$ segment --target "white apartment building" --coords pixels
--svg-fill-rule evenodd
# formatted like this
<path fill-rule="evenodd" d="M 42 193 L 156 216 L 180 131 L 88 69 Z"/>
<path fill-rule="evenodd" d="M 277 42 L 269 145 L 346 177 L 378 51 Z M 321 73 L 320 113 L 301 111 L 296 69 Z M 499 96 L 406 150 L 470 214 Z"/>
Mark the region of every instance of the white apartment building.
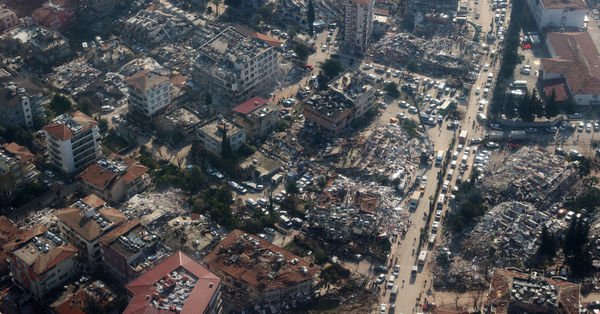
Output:
<path fill-rule="evenodd" d="M 374 5 L 375 0 L 346 0 L 344 3 L 344 46 L 349 50 L 360 53 L 365 53 L 368 47 L 372 33 L 373 27 Z"/>
<path fill-rule="evenodd" d="M 129 109 L 130 113 L 147 118 L 153 118 L 171 103 L 171 88 L 172 84 L 168 77 L 160 75 L 154 72 L 148 70 L 144 70 L 131 75 L 126 81 L 129 88 Z"/>
<path fill-rule="evenodd" d="M 96 121 L 90 117 L 79 111 L 70 113 L 66 113 L 54 119 L 52 123 L 46 125 L 43 129 L 45 133 L 47 149 L 49 153 L 51 162 L 66 174 L 73 174 L 78 172 L 88 165 L 96 160 L 101 155 L 100 144 L 100 137 Z"/>
<path fill-rule="evenodd" d="M 551 28 L 557 29 L 562 28 L 583 28 L 587 10 L 587 6 L 583 0 L 527 0 L 528 5 L 536 22 L 538 29 Z"/>
<path fill-rule="evenodd" d="M 218 115 L 216 118 L 208 121 L 200 126 L 198 132 L 198 137 L 204 149 L 216 155 L 222 154 L 223 134 L 226 131 L 226 137 L 233 152 L 237 150 L 246 142 L 246 135 L 243 127 L 232 121 L 226 119 Z"/>
<path fill-rule="evenodd" d="M 15 12 L 9 9 L 4 7 L 0 7 L 0 32 L 10 28 L 18 24 L 19 20 Z"/>
<path fill-rule="evenodd" d="M 281 43 L 263 34 L 254 31 L 242 25 L 235 25 L 227 28 L 200 47 L 200 54 L 196 60 L 195 69 L 193 74 L 195 82 L 202 86 L 208 87 L 213 93 L 234 99 L 237 101 L 251 97 L 271 86 L 274 82 L 278 70 L 276 49 Z"/>
<path fill-rule="evenodd" d="M 35 299 L 39 301 L 44 300 L 44 296 L 53 289 L 60 286 L 65 282 L 78 273 L 76 265 L 77 249 L 65 241 L 57 235 L 51 232 L 44 225 L 37 225 L 32 229 L 20 232 L 13 240 L 7 243 L 4 247 L 8 254 L 8 259 L 10 270 L 14 283 L 22 289 L 32 294 Z"/>

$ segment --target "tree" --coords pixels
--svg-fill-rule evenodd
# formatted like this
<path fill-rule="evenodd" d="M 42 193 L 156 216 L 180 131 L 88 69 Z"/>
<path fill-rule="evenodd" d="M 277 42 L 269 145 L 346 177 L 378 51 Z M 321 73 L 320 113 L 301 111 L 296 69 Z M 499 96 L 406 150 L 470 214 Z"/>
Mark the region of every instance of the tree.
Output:
<path fill-rule="evenodd" d="M 53 111 L 56 116 L 60 115 L 72 109 L 72 104 L 70 100 L 66 97 L 60 94 L 55 94 L 52 99 L 50 103 L 50 107 L 51 111 Z"/>
<path fill-rule="evenodd" d="M 99 131 L 100 129 L 101 134 L 105 134 L 108 131 L 109 125 L 107 120 L 103 118 L 104 119 L 100 119 L 98 123 Z"/>
<path fill-rule="evenodd" d="M 286 184 L 286 192 L 290 194 L 297 194 L 299 191 L 297 184 L 293 181 L 291 181 Z"/>
<path fill-rule="evenodd" d="M 573 99 L 570 98 L 566 100 L 564 104 L 565 108 L 565 110 L 568 114 L 572 114 L 575 113 L 576 109 L 576 104 L 573 100 Z"/>
<path fill-rule="evenodd" d="M 544 110 L 543 103 L 537 92 L 537 89 L 533 89 L 531 96 L 530 105 L 532 108 L 531 110 L 535 116 L 540 117 L 544 115 Z"/>
<path fill-rule="evenodd" d="M 541 232 L 540 239 L 540 245 L 537 252 L 538 256 L 551 259 L 555 256 L 557 248 L 556 243 L 556 239 L 554 235 L 549 231 L 546 225 L 544 225 Z"/>
<path fill-rule="evenodd" d="M 309 34 L 311 37 L 314 33 L 315 10 L 314 7 L 312 0 L 309 0 L 307 10 L 307 21 L 309 30 Z"/>
<path fill-rule="evenodd" d="M 395 82 L 389 82 L 384 85 L 384 91 L 391 97 L 397 99 L 395 98 L 399 98 L 400 94 L 399 90 L 398 89 L 398 84 Z"/>
<path fill-rule="evenodd" d="M 337 75 L 343 71 L 343 68 L 340 62 L 334 59 L 330 58 L 323 62 L 320 66 L 324 75 L 330 80 L 337 76 Z"/>
<path fill-rule="evenodd" d="M 225 0 L 224 3 L 225 4 L 231 7 L 238 8 L 242 5 L 242 0 Z"/>
<path fill-rule="evenodd" d="M 551 94 L 548 98 L 546 102 L 545 111 L 545 117 L 548 118 L 556 117 L 559 113 L 559 109 L 558 104 L 556 101 L 556 94 L 555 89 L 552 89 Z"/>
<path fill-rule="evenodd" d="M 302 44 L 298 43 L 296 43 L 293 47 L 294 52 L 296 53 L 299 59 L 305 61 L 308 57 L 310 53 L 310 52 L 309 48 Z"/>
<path fill-rule="evenodd" d="M 519 116 L 523 121 L 530 122 L 534 121 L 534 113 L 532 109 L 532 107 L 531 100 L 532 102 L 531 94 L 527 90 L 525 94 L 525 95 L 521 100 L 518 107 Z"/>
<path fill-rule="evenodd" d="M 90 99 L 86 97 L 80 99 L 77 106 L 78 110 L 86 114 L 91 116 L 92 114 L 92 103 Z"/>
<path fill-rule="evenodd" d="M 214 4 L 216 8 L 215 15 L 219 15 L 219 8 L 220 0 L 212 0 L 213 5 Z"/>

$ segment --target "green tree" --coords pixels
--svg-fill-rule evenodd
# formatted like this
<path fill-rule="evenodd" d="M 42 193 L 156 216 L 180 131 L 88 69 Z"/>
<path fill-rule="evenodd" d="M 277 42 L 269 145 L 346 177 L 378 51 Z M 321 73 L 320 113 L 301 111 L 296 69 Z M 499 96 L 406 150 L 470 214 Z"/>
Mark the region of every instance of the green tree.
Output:
<path fill-rule="evenodd" d="M 568 98 L 565 102 L 565 104 L 564 102 L 565 110 L 568 114 L 571 114 L 575 113 L 576 109 L 576 104 L 572 98 Z"/>
<path fill-rule="evenodd" d="M 238 8 L 242 5 L 242 0 L 225 0 L 224 3 L 225 4 L 231 7 Z"/>
<path fill-rule="evenodd" d="M 552 259 L 556 254 L 557 247 L 556 243 L 556 239 L 554 235 L 549 231 L 546 225 L 544 225 L 541 232 L 540 237 L 540 245 L 537 252 L 537 255 L 547 258 Z"/>
<path fill-rule="evenodd" d="M 532 102 L 531 94 L 527 90 L 525 94 L 525 95 L 521 100 L 518 107 L 519 116 L 523 121 L 530 122 L 534 121 L 534 112 L 533 110 L 531 100 Z"/>
<path fill-rule="evenodd" d="M 559 113 L 559 108 L 558 104 L 556 100 L 556 94 L 555 89 L 552 89 L 551 94 L 548 98 L 546 102 L 545 111 L 545 117 L 548 118 L 556 117 Z"/>
<path fill-rule="evenodd" d="M 531 96 L 530 104 L 532 108 L 531 110 L 535 116 L 540 117 L 544 115 L 544 108 L 542 100 L 539 96 L 537 92 L 537 89 L 533 89 Z"/>
<path fill-rule="evenodd" d="M 103 118 L 104 119 L 100 119 L 98 123 L 99 131 L 100 129 L 101 134 L 105 134 L 108 130 L 109 126 L 109 124 L 107 120 Z"/>
<path fill-rule="evenodd" d="M 290 194 L 295 194 L 299 193 L 299 190 L 297 185 L 296 182 L 292 181 L 289 181 L 286 185 L 286 192 Z"/>
<path fill-rule="evenodd" d="M 314 7 L 312 0 L 309 0 L 307 8 L 307 20 L 309 32 L 309 34 L 311 37 L 314 33 L 315 10 Z"/>
<path fill-rule="evenodd" d="M 70 100 L 66 97 L 60 94 L 55 94 L 52 99 L 50 103 L 50 110 L 57 116 L 62 114 L 72 109 L 72 104 Z"/>
<path fill-rule="evenodd" d="M 298 43 L 297 43 L 293 45 L 293 50 L 297 55 L 300 60 L 306 61 L 310 53 L 310 52 L 309 48 L 302 44 Z"/>
<path fill-rule="evenodd" d="M 396 99 L 400 97 L 400 93 L 398 89 L 398 84 L 395 82 L 389 82 L 384 85 L 384 91 L 391 97 Z"/>
<path fill-rule="evenodd" d="M 328 78 L 328 81 L 332 79 L 337 76 L 337 75 L 343 71 L 343 68 L 340 62 L 334 59 L 331 59 L 331 58 L 321 63 L 320 68 L 322 69 L 322 73 Z"/>
<path fill-rule="evenodd" d="M 79 99 L 77 106 L 78 110 L 90 116 L 93 114 L 92 109 L 92 103 L 90 99 L 86 97 Z"/>

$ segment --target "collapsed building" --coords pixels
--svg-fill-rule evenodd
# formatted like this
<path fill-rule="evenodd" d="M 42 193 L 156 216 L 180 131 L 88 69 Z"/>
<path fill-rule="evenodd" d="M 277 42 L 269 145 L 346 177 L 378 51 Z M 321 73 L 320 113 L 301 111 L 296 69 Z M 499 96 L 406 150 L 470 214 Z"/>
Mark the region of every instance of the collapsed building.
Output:
<path fill-rule="evenodd" d="M 150 46 L 155 46 L 164 43 L 187 37 L 193 29 L 193 25 L 185 12 L 178 8 L 169 4 L 165 5 L 160 3 L 155 3 L 150 7 L 141 11 L 125 20 L 121 33 L 125 36 L 145 45 Z"/>

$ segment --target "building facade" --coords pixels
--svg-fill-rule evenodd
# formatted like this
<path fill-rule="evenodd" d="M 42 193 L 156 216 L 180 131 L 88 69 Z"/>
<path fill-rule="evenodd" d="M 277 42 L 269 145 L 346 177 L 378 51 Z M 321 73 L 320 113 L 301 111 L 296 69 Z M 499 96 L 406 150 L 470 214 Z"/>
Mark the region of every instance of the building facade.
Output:
<path fill-rule="evenodd" d="M 7 8 L 0 7 L 0 32 L 13 27 L 19 23 L 19 20 L 15 12 Z"/>
<path fill-rule="evenodd" d="M 345 0 L 344 5 L 344 38 L 343 36 L 344 46 L 349 50 L 355 52 L 364 54 L 367 50 L 371 38 L 373 26 L 374 5 L 375 0 Z"/>
<path fill-rule="evenodd" d="M 25 184 L 30 183 L 36 180 L 39 174 L 33 162 L 35 157 L 27 148 L 14 143 L 5 143 L 0 148 L 0 202 L 3 200 L 10 200 L 16 191 Z"/>
<path fill-rule="evenodd" d="M 584 28 L 585 18 L 587 11 L 587 6 L 583 0 L 561 1 L 563 0 L 527 0 L 528 5 L 536 22 L 538 29 L 542 30 L 546 28 L 554 29 L 569 28 L 575 28 L 580 29 Z"/>
<path fill-rule="evenodd" d="M 97 196 L 92 195 L 78 201 L 70 207 L 62 210 L 56 213 L 57 223 L 59 229 L 62 235 L 71 243 L 79 249 L 80 256 L 91 265 L 95 265 L 102 260 L 100 238 L 113 229 L 125 222 L 127 219 L 121 212 L 113 208 L 106 207 Z"/>
<path fill-rule="evenodd" d="M 200 47 L 200 54 L 196 60 L 195 69 L 193 74 L 194 80 L 198 85 L 207 87 L 214 93 L 226 98 L 238 100 L 249 98 L 266 89 L 271 87 L 278 72 L 276 47 L 281 43 L 262 34 L 241 25 L 235 25 L 227 28 Z"/>
<path fill-rule="evenodd" d="M 169 78 L 147 70 L 143 70 L 134 74 L 126 80 L 129 88 L 129 106 L 130 112 L 145 118 L 153 118 L 165 109 L 171 102 L 171 84 Z"/>
<path fill-rule="evenodd" d="M 44 300 L 44 296 L 53 289 L 60 286 L 65 282 L 78 273 L 76 260 L 77 254 L 77 249 L 52 232 L 42 225 L 38 225 L 32 229 L 22 232 L 12 241 L 4 245 L 4 249 L 9 253 L 9 259 L 10 269 L 14 283 L 23 290 L 31 293 L 36 300 L 40 301 Z"/>
<path fill-rule="evenodd" d="M 80 171 L 99 158 L 101 154 L 100 145 L 100 137 L 97 122 L 90 117 L 79 111 L 70 113 L 66 113 L 58 117 L 43 128 L 46 138 L 46 143 L 52 164 L 67 174 L 73 174 Z"/>
<path fill-rule="evenodd" d="M 27 128 L 34 128 L 34 119 L 39 113 L 42 102 L 45 98 L 43 94 L 42 89 L 27 81 L 16 82 L 11 81 L 4 87 L 0 87 L 0 123 L 4 126 L 19 126 Z"/>
<path fill-rule="evenodd" d="M 203 148 L 207 151 L 219 156 L 222 151 L 224 137 L 227 139 L 232 150 L 233 151 L 237 151 L 246 141 L 246 135 L 244 130 L 240 125 L 221 116 L 217 116 L 215 119 L 210 120 L 199 126 L 198 131 L 198 137 Z"/>
<path fill-rule="evenodd" d="M 101 159 L 87 167 L 79 176 L 80 179 L 79 184 L 82 192 L 88 194 L 95 194 L 110 202 L 119 203 L 146 189 L 149 178 L 147 173 L 149 169 L 135 160 L 127 157 L 115 155 L 108 158 Z"/>
<path fill-rule="evenodd" d="M 246 133 L 247 139 L 254 140 L 265 137 L 274 130 L 279 119 L 277 108 L 271 104 L 267 100 L 260 97 L 254 97 L 240 104 L 233 109 L 233 118 L 235 122 L 242 126 Z"/>

